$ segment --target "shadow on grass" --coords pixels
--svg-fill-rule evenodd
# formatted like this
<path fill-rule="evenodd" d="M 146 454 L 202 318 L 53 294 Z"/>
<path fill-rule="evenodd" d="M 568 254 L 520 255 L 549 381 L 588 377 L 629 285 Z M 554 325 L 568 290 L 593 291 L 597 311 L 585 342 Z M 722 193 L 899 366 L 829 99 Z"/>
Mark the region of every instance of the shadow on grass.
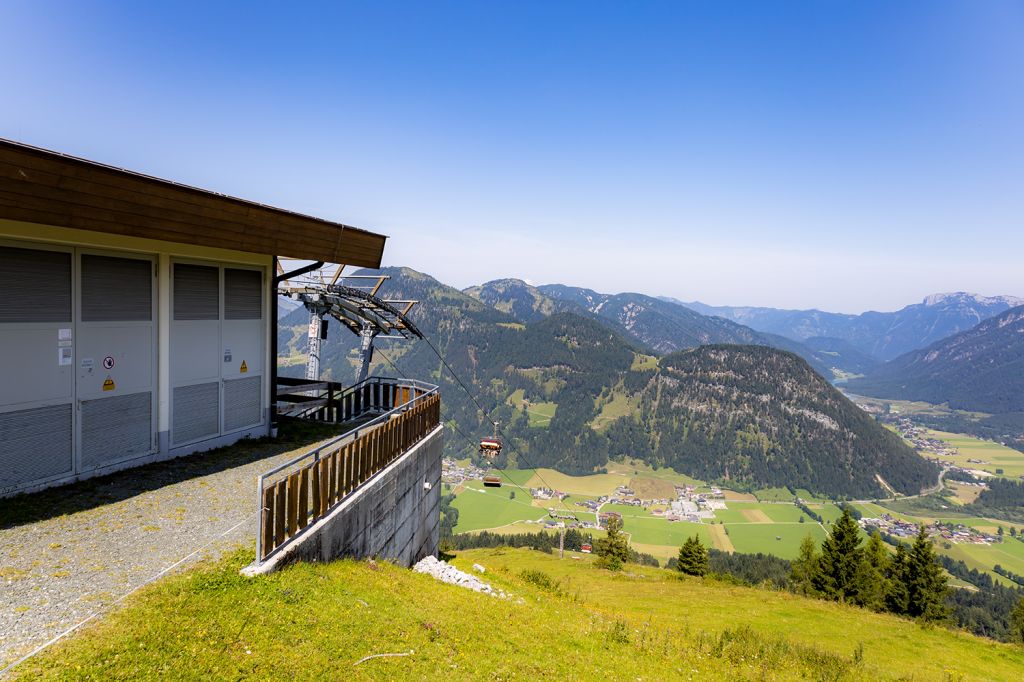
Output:
<path fill-rule="evenodd" d="M 0 500 L 0 530 L 77 512 L 120 501 L 179 482 L 208 475 L 282 454 L 347 431 L 352 428 L 352 424 L 338 425 L 309 422 L 285 421 L 281 425 L 277 438 L 244 439 L 234 444 L 182 457 L 128 469 L 110 474 L 29 494 L 22 494 Z"/>

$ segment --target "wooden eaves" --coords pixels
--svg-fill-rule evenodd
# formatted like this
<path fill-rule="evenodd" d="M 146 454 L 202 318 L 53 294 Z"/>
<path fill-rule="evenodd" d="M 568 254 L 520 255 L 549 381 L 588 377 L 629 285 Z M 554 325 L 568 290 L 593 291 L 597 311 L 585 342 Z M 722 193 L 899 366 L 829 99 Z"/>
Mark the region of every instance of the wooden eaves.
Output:
<path fill-rule="evenodd" d="M 373 232 L 141 174 L 0 138 L 0 218 L 128 236 L 371 268 L 379 267 L 387 237 Z"/>

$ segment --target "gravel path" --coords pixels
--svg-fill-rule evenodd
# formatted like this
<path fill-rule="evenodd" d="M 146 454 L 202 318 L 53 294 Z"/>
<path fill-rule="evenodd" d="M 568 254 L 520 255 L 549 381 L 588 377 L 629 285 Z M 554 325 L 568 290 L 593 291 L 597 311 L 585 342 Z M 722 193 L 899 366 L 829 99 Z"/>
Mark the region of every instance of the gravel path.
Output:
<path fill-rule="evenodd" d="M 27 496 L 0 501 L 0 670 L 48 640 L 115 602 L 118 598 L 166 570 L 174 570 L 238 546 L 253 547 L 256 529 L 255 482 L 257 474 L 310 448 L 314 441 L 327 435 L 322 429 L 301 428 L 291 439 L 247 441 L 209 453 L 156 464 Z"/>

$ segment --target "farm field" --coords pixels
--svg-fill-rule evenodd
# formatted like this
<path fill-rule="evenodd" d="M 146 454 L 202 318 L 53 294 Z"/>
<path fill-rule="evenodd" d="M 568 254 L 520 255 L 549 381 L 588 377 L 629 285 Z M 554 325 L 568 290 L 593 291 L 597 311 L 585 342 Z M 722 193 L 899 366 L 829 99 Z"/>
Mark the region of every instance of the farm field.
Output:
<path fill-rule="evenodd" d="M 549 487 L 559 491 L 593 496 L 610 495 L 619 486 L 627 484 L 629 479 L 622 475 L 614 474 L 595 474 L 584 476 L 570 476 L 552 469 L 540 468 L 523 486 L 536 488 Z"/>
<path fill-rule="evenodd" d="M 962 504 L 969 504 L 975 501 L 981 493 L 982 488 L 978 486 L 961 484 L 954 482 L 946 483 L 946 487 L 955 494 L 956 500 Z"/>
<path fill-rule="evenodd" d="M 654 469 L 644 461 L 638 460 L 629 460 L 622 462 L 609 462 L 605 467 L 610 474 L 619 474 L 632 478 L 638 476 L 666 481 L 674 485 L 684 486 L 688 485 L 696 487 L 706 487 L 704 482 L 689 476 L 676 472 L 672 468 L 664 467 Z"/>
<path fill-rule="evenodd" d="M 760 552 L 777 556 L 786 559 L 793 559 L 798 555 L 800 543 L 806 535 L 810 534 L 819 545 L 826 535 L 826 531 L 816 523 L 809 521 L 806 523 L 738 524 L 726 524 L 729 539 L 738 553 L 755 553 Z"/>
<path fill-rule="evenodd" d="M 950 457 L 936 455 L 941 459 L 965 468 L 979 469 L 995 475 L 1000 475 L 1010 478 L 1016 478 L 1024 474 L 1024 453 L 994 442 L 982 440 L 968 435 L 943 432 L 926 429 L 926 433 L 929 437 L 943 440 L 958 450 L 958 454 Z M 970 462 L 971 459 L 979 460 L 983 463 Z M 1001 475 L 996 470 L 1002 470 Z"/>
<path fill-rule="evenodd" d="M 793 501 L 794 495 L 786 488 L 768 488 L 755 490 L 753 494 L 760 501 Z"/>
<path fill-rule="evenodd" d="M 629 517 L 623 519 L 624 529 L 630 536 L 630 541 L 650 545 L 658 545 L 665 546 L 672 550 L 672 555 L 677 554 L 679 548 L 687 538 L 697 534 L 706 546 L 711 543 L 711 536 L 707 524 L 699 524 L 682 521 L 678 522 L 671 522 L 661 518 L 653 517 Z"/>
<path fill-rule="evenodd" d="M 471 481 L 465 484 L 465 488 L 455 499 L 453 505 L 459 512 L 459 521 L 454 531 L 458 533 L 482 529 L 492 529 L 518 521 L 529 519 L 537 519 L 545 515 L 544 511 L 533 506 L 530 500 L 517 499 L 522 496 L 520 491 L 516 499 L 510 499 L 509 488 L 483 488 L 482 483 L 478 481 Z"/>

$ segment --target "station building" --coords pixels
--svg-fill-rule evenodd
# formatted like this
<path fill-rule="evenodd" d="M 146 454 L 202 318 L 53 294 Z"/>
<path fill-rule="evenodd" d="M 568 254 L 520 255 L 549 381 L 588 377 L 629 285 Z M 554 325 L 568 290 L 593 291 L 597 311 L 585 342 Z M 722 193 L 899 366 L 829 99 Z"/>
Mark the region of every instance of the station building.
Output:
<path fill-rule="evenodd" d="M 42 488 L 145 463 L 197 452 L 270 433 L 276 373 L 276 277 L 277 256 L 379 268 L 386 237 L 372 232 L 0 139 L 0 496 Z"/>

